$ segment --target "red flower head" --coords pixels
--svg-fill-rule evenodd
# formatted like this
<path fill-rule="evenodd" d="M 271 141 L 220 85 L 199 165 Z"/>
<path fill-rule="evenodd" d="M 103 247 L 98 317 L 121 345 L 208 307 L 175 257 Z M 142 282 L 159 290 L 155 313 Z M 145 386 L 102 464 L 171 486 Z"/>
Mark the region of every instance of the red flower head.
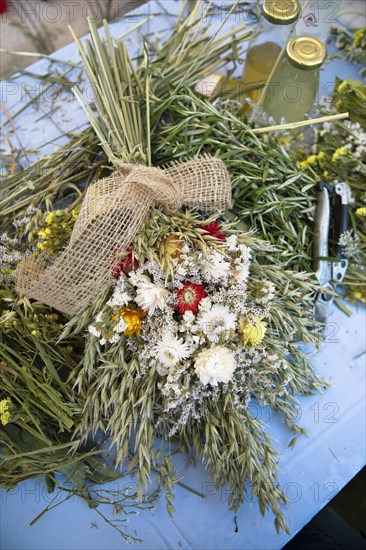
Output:
<path fill-rule="evenodd" d="M 191 311 L 195 316 L 198 312 L 198 308 L 200 303 L 207 295 L 205 288 L 202 284 L 197 284 L 186 281 L 183 281 L 183 287 L 177 291 L 177 303 L 175 306 L 175 308 L 181 316 L 187 311 Z"/>
<path fill-rule="evenodd" d="M 217 239 L 222 241 L 226 241 L 226 237 L 224 233 L 221 231 L 222 227 L 217 220 L 212 222 L 206 225 L 198 225 L 199 228 L 204 230 L 211 236 Z"/>
<path fill-rule="evenodd" d="M 123 272 L 127 276 L 132 270 L 136 270 L 139 265 L 138 261 L 133 257 L 133 248 L 131 244 L 126 250 L 126 255 L 120 258 L 118 258 L 113 262 L 112 271 L 113 277 L 118 280 Z"/>

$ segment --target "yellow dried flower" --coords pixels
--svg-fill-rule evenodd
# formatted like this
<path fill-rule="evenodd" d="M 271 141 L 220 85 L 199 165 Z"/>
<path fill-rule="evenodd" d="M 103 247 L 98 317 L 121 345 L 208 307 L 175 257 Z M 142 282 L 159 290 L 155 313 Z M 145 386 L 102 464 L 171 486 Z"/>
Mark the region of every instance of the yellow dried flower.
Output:
<path fill-rule="evenodd" d="M 52 256 L 62 249 L 63 243 L 69 238 L 75 224 L 75 220 L 78 216 L 78 210 L 74 210 L 70 212 L 66 209 L 64 210 L 57 210 L 54 212 L 50 212 L 47 214 L 39 228 L 38 234 L 39 244 L 37 244 L 38 249 L 47 252 Z"/>
<path fill-rule="evenodd" d="M 307 162 L 310 165 L 314 165 L 318 158 L 317 155 L 312 155 L 308 157 Z"/>
<path fill-rule="evenodd" d="M 352 292 L 353 297 L 357 299 L 363 303 L 366 304 L 366 289 L 364 288 L 361 290 L 357 289 Z"/>
<path fill-rule="evenodd" d="M 126 307 L 121 307 L 121 314 L 124 320 L 128 327 L 123 333 L 127 336 L 132 336 L 134 335 L 139 336 L 141 332 L 142 320 L 147 314 L 141 308 L 133 309 Z"/>
<path fill-rule="evenodd" d="M 9 397 L 0 401 L 0 414 L 4 414 L 8 410 L 11 403 L 11 399 Z"/>
<path fill-rule="evenodd" d="M 251 345 L 255 346 L 260 344 L 264 337 L 266 332 L 267 324 L 260 319 L 256 318 L 252 321 L 246 318 L 240 323 L 240 329 L 242 333 L 242 338 L 244 346 Z"/>
<path fill-rule="evenodd" d="M 354 44 L 357 46 L 361 46 L 363 38 L 365 37 L 366 33 L 366 28 L 364 27 L 363 27 L 359 29 L 354 33 Z"/>
<path fill-rule="evenodd" d="M 344 155 L 347 153 L 347 149 L 343 146 L 335 150 L 332 156 L 332 161 L 335 162 L 339 157 L 340 156 Z"/>
<path fill-rule="evenodd" d="M 322 150 L 319 154 L 310 156 L 306 159 L 304 161 L 300 162 L 300 166 L 302 170 L 304 170 L 309 167 L 307 166 L 313 165 L 318 161 L 323 159 L 327 156 L 326 155 Z"/>
<path fill-rule="evenodd" d="M 362 219 L 362 218 L 366 218 L 366 207 L 361 207 L 356 210 L 356 216 Z"/>
<path fill-rule="evenodd" d="M 10 418 L 10 414 L 9 412 L 5 412 L 0 416 L 0 420 L 1 424 L 5 426 L 5 425 L 9 423 Z"/>

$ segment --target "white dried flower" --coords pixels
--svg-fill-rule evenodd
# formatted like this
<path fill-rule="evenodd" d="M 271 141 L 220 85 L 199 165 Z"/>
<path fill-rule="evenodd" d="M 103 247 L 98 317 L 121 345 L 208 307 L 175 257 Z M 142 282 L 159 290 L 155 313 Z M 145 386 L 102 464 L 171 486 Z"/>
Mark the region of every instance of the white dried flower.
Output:
<path fill-rule="evenodd" d="M 111 307 L 120 306 L 124 306 L 128 304 L 132 299 L 132 298 L 128 293 L 123 291 L 118 287 L 117 287 L 114 292 L 111 298 L 107 303 L 107 305 Z"/>
<path fill-rule="evenodd" d="M 275 287 L 273 283 L 269 281 L 266 281 L 263 285 L 261 289 L 261 294 L 263 294 L 259 297 L 259 301 L 263 304 L 266 304 L 271 301 L 274 297 L 275 293 Z"/>
<path fill-rule="evenodd" d="M 352 230 L 348 230 L 350 231 L 345 232 L 340 235 L 339 241 L 339 245 L 343 248 L 343 252 L 346 258 L 351 259 L 357 260 L 359 255 L 360 249 L 360 239 L 358 235 L 353 235 Z"/>
<path fill-rule="evenodd" d="M 156 345 L 153 351 L 156 355 L 158 361 L 164 366 L 169 368 L 177 364 L 180 360 L 185 359 L 190 356 L 190 350 L 188 345 L 184 341 L 171 334 L 166 334 Z"/>
<path fill-rule="evenodd" d="M 241 283 L 245 283 L 249 276 L 250 262 L 251 254 L 251 250 L 247 245 L 240 244 L 237 248 L 240 252 L 240 257 L 235 262 L 235 267 L 231 270 L 232 275 L 236 282 Z"/>
<path fill-rule="evenodd" d="M 206 297 L 202 299 L 199 306 L 199 310 L 202 311 L 207 311 L 211 308 L 212 304 L 211 299 L 208 297 Z"/>
<path fill-rule="evenodd" d="M 238 265 L 236 267 L 232 272 L 233 277 L 237 283 L 244 283 L 248 280 L 249 274 L 250 263 L 246 262 Z"/>
<path fill-rule="evenodd" d="M 195 333 L 198 329 L 197 325 L 195 325 L 196 320 L 196 316 L 192 313 L 194 312 L 187 310 L 184 314 L 182 318 L 180 329 L 180 331 L 188 331 L 191 333 Z"/>
<path fill-rule="evenodd" d="M 137 290 L 135 301 L 143 310 L 148 311 L 149 315 L 152 315 L 155 311 L 156 308 L 163 309 L 165 306 L 166 302 L 169 292 L 163 287 L 158 286 L 151 282 L 150 278 L 144 274 L 140 279 L 136 286 Z"/>
<path fill-rule="evenodd" d="M 212 255 L 208 255 L 202 260 L 201 267 L 201 271 L 204 278 L 205 282 L 218 281 L 227 278 L 230 272 L 231 267 L 229 262 L 225 259 L 223 255 L 218 252 L 214 252 Z"/>
<path fill-rule="evenodd" d="M 183 316 L 183 320 L 186 325 L 191 325 L 195 320 L 195 316 L 192 311 L 188 310 L 186 311 L 185 311 Z"/>
<path fill-rule="evenodd" d="M 128 275 L 128 282 L 134 286 L 136 286 L 139 282 L 144 280 L 145 274 L 144 276 L 145 265 L 138 267 L 135 271 L 131 271 Z M 121 278 L 119 282 L 123 280 L 123 278 Z"/>
<path fill-rule="evenodd" d="M 240 250 L 241 256 L 244 262 L 248 262 L 249 263 L 251 259 L 251 248 L 243 244 L 239 244 L 241 245 L 238 245 L 238 249 Z"/>
<path fill-rule="evenodd" d="M 226 332 L 231 330 L 235 330 L 236 326 L 236 315 L 230 312 L 229 308 L 223 305 L 215 304 L 207 311 L 201 312 L 198 317 L 197 323 L 210 342 L 218 342 L 220 337 Z"/>
<path fill-rule="evenodd" d="M 238 241 L 237 235 L 233 234 L 234 235 L 229 236 L 226 241 L 226 246 L 230 252 L 236 251 L 237 247 L 237 239 Z"/>
<path fill-rule="evenodd" d="M 99 338 L 101 333 L 100 332 L 94 325 L 89 325 L 88 328 L 88 332 L 92 335 Z"/>
<path fill-rule="evenodd" d="M 208 349 L 203 349 L 197 356 L 195 363 L 195 371 L 200 380 L 203 385 L 208 385 L 217 386 L 219 382 L 227 383 L 231 380 L 237 365 L 234 352 L 223 346 L 214 346 Z"/>
<path fill-rule="evenodd" d="M 121 317 L 118 323 L 114 328 L 114 332 L 118 333 L 116 334 L 121 334 L 125 332 L 125 331 L 128 327 L 128 325 L 123 318 L 124 317 Z"/>

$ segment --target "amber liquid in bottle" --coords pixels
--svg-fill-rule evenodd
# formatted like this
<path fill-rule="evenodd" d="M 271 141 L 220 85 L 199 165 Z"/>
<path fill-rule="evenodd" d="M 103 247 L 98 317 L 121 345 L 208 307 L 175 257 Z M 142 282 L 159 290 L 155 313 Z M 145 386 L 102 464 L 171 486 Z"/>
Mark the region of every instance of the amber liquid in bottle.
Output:
<path fill-rule="evenodd" d="M 254 86 L 260 84 L 264 85 L 259 89 L 248 92 L 246 95 L 256 102 L 259 100 L 265 84 L 270 76 L 271 72 L 281 53 L 281 49 L 279 45 L 273 42 L 265 42 L 265 43 L 254 46 L 248 50 L 244 71 L 242 80 L 246 87 Z"/>

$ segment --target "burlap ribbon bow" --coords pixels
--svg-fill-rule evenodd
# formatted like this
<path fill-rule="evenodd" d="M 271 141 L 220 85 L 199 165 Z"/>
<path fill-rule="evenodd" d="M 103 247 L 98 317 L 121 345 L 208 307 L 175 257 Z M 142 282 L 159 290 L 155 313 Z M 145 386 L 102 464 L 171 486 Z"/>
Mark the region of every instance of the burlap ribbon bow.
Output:
<path fill-rule="evenodd" d="M 55 260 L 44 254 L 28 257 L 19 265 L 17 277 L 17 288 L 18 292 L 71 315 L 86 307 L 110 279 L 113 256 L 116 250 L 127 249 L 154 205 L 169 213 L 174 213 L 183 205 L 206 211 L 229 208 L 231 201 L 231 182 L 229 174 L 223 162 L 215 157 L 204 156 L 185 162 L 171 165 L 163 170 L 158 168 L 150 168 L 138 165 L 122 165 L 120 174 L 98 181 L 88 189 L 68 245 Z"/>

